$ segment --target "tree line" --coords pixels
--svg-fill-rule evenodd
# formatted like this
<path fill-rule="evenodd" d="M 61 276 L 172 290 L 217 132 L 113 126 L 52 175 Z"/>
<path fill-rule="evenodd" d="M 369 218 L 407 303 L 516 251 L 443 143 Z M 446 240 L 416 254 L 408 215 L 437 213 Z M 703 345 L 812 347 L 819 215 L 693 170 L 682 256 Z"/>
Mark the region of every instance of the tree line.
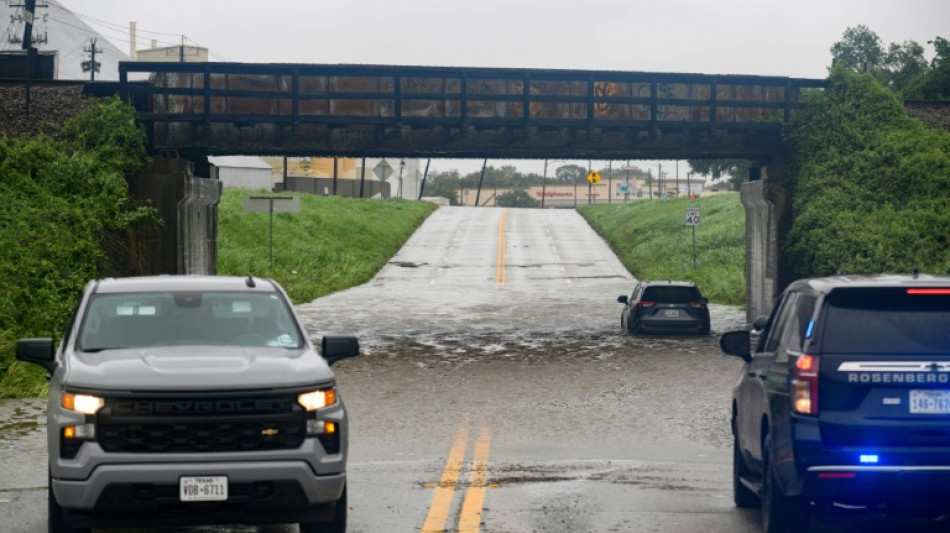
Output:
<path fill-rule="evenodd" d="M 913 40 L 885 45 L 879 36 L 865 25 L 859 25 L 845 29 L 841 40 L 831 45 L 831 64 L 829 71 L 838 68 L 857 73 L 869 74 L 900 100 L 926 100 L 943 101 L 950 100 L 950 40 L 939 36 L 927 43 L 934 47 L 935 54 L 932 60 L 926 61 L 924 47 Z M 722 179 L 727 180 L 736 188 L 744 181 L 752 162 L 744 159 L 726 159 L 722 160 L 688 160 L 693 171 L 711 177 L 715 180 Z"/>
<path fill-rule="evenodd" d="M 536 173 L 521 173 L 513 165 L 503 165 L 498 168 L 486 165 L 483 178 L 481 170 L 462 175 L 458 170 L 440 171 L 433 172 L 428 175 L 425 182 L 424 195 L 428 197 L 443 197 L 449 199 L 451 205 L 459 205 L 460 191 L 464 189 L 477 189 L 480 182 L 483 190 L 501 188 L 514 190 L 501 194 L 496 200 L 496 205 L 512 207 L 534 207 L 537 202 L 528 195 L 525 189 L 535 186 L 548 185 L 587 185 L 588 168 L 575 164 L 565 164 L 553 168 L 549 176 L 545 177 Z M 622 168 L 608 164 L 608 168 L 592 169 L 598 171 L 604 180 L 610 179 L 621 180 L 647 176 L 647 172 L 638 168 Z"/>

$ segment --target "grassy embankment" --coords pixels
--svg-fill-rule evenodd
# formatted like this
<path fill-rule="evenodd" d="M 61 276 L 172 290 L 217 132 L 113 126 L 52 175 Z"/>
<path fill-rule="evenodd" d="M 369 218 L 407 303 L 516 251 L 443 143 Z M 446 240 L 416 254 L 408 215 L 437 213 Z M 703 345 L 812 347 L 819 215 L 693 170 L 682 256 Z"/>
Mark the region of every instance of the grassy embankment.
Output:
<path fill-rule="evenodd" d="M 745 304 L 745 211 L 740 202 L 738 192 L 695 199 L 678 198 L 674 199 L 641 200 L 625 204 L 580 206 L 579 211 L 611 247 L 628 270 L 639 279 L 665 279 L 694 281 L 711 302 L 741 306 Z M 696 230 L 696 267 L 693 268 L 692 229 L 684 225 L 686 206 L 700 206 L 701 224 Z"/>
<path fill-rule="evenodd" d="M 225 188 L 219 206 L 219 274 L 244 276 L 248 274 L 275 279 L 284 287 L 295 304 L 310 301 L 330 293 L 367 282 L 399 249 L 412 233 L 435 208 L 434 204 L 393 199 L 385 201 L 302 194 L 300 213 L 275 213 L 273 228 L 273 266 L 270 262 L 269 212 L 243 212 L 242 199 L 249 191 Z M 267 193 L 258 190 L 255 195 Z"/>
<path fill-rule="evenodd" d="M 301 195 L 301 210 L 297 213 L 274 213 L 273 266 L 270 262 L 269 213 L 244 212 L 241 199 L 250 191 L 224 189 L 219 207 L 219 275 L 252 275 L 276 279 L 287 291 L 295 303 L 306 302 L 327 294 L 366 282 L 389 260 L 418 226 L 435 208 L 434 204 L 397 200 L 377 200 Z M 0 388 L 0 398 L 46 396 L 47 387 L 43 371 L 35 366 L 13 360 L 16 339 L 25 336 L 50 336 L 49 330 L 30 330 L 20 327 L 15 329 L 0 328 Z M 71 310 L 75 300 L 61 306 Z M 64 315 L 57 322 L 64 325 L 68 316 Z M 267 194 L 260 190 L 254 194 Z"/>

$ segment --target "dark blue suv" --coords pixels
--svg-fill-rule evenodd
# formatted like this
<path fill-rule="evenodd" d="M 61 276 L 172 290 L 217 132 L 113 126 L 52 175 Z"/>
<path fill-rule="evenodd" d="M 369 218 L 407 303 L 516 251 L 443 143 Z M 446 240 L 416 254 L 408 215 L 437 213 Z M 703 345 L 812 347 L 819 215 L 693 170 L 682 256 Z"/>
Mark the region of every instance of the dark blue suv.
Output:
<path fill-rule="evenodd" d="M 748 330 L 725 333 L 720 340 L 721 349 L 746 361 L 733 394 L 731 423 L 734 436 L 734 499 L 737 507 L 761 507 L 766 533 L 806 532 L 815 513 L 857 512 L 940 521 L 950 516 L 950 277 L 910 276 L 840 277 L 796 281 L 785 290 L 769 317 L 760 317 L 753 326 L 762 332 L 753 350 Z"/>

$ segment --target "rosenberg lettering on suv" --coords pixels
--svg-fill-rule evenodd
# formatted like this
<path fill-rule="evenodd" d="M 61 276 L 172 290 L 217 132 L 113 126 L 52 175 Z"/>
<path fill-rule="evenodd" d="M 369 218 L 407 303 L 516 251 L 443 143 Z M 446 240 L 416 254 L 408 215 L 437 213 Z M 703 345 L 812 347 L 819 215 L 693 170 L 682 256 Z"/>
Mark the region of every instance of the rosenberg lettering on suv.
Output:
<path fill-rule="evenodd" d="M 732 427 L 734 438 L 733 484 L 735 504 L 740 507 L 762 507 L 764 528 L 768 533 L 806 531 L 813 516 L 853 513 L 897 520 L 908 517 L 926 520 L 946 520 L 950 507 L 950 277 L 910 276 L 839 277 L 796 281 L 785 290 L 770 316 L 757 319 L 754 328 L 762 331 L 756 347 L 751 351 L 749 331 L 728 332 L 720 340 L 722 350 L 746 360 L 733 394 Z"/>
<path fill-rule="evenodd" d="M 302 532 L 343 532 L 346 524 L 347 417 L 329 365 L 360 352 L 355 336 L 324 336 L 319 355 L 300 323 L 285 292 L 274 280 L 212 276 L 157 276 L 90 281 L 57 349 L 52 338 L 19 340 L 16 357 L 48 369 L 49 531 L 79 533 L 94 527 L 118 527 L 244 523 L 299 523 Z"/>

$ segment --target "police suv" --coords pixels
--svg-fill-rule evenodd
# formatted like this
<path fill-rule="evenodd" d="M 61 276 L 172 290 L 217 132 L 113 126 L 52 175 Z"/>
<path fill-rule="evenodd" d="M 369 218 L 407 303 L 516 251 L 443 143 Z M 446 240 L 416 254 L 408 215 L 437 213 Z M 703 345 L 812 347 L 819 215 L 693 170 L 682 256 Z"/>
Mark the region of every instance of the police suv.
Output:
<path fill-rule="evenodd" d="M 750 349 L 750 332 L 741 330 L 724 334 L 719 342 L 723 351 L 746 361 L 733 394 L 731 425 L 734 438 L 734 503 L 739 507 L 761 507 L 766 533 L 806 532 L 813 515 L 855 512 L 943 521 L 950 512 L 950 277 L 912 276 L 839 277 L 796 281 L 785 290 L 769 317 L 760 317 L 753 326 L 762 332 L 754 349 Z"/>

